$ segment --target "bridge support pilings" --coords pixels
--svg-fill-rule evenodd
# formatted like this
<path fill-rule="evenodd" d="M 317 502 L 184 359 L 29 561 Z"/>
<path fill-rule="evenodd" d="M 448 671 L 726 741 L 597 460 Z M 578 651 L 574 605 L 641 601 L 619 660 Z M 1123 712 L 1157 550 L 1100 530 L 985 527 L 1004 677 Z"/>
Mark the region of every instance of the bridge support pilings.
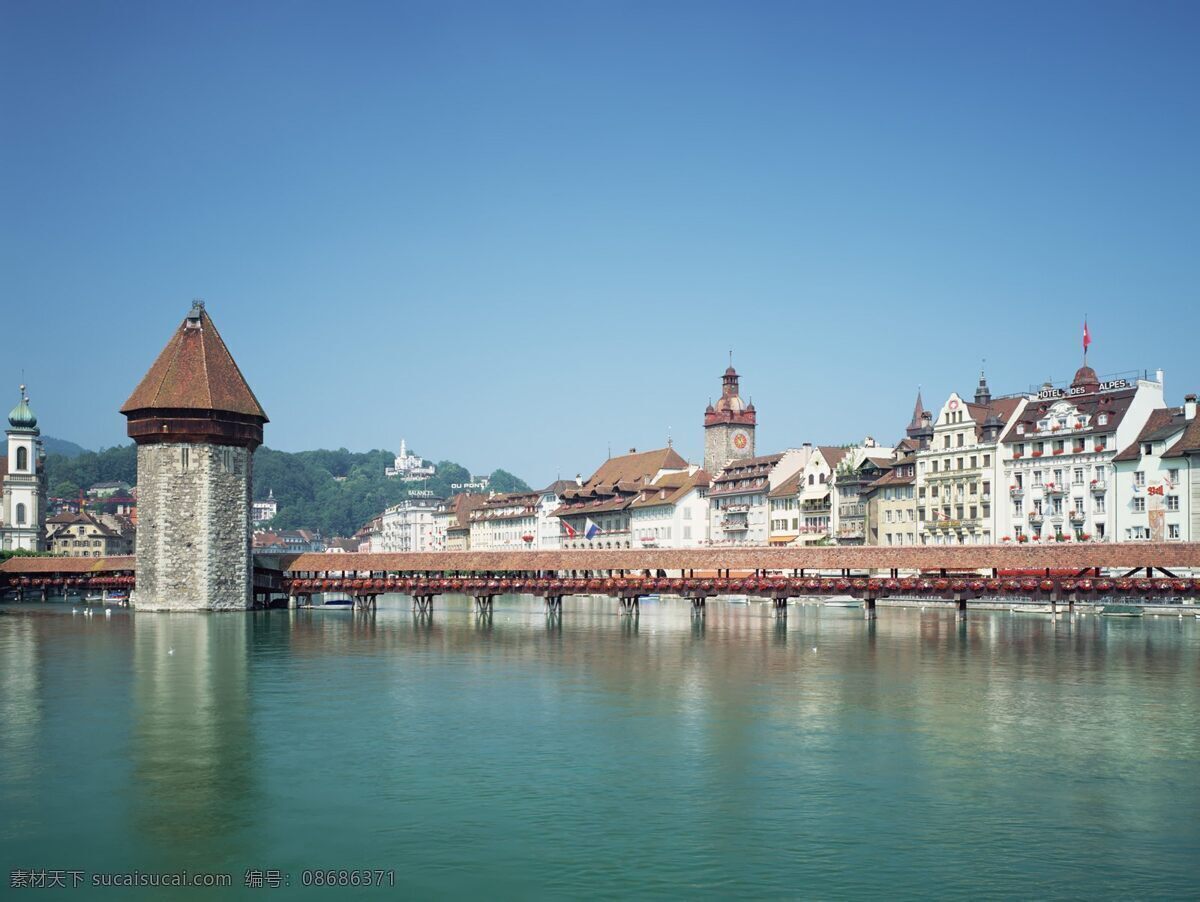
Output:
<path fill-rule="evenodd" d="M 374 611 L 377 607 L 377 595 L 364 595 L 362 596 L 354 596 L 354 609 L 364 611 Z"/>
<path fill-rule="evenodd" d="M 863 599 L 864 619 L 870 621 L 874 621 L 877 617 L 877 599 L 869 596 Z"/>
<path fill-rule="evenodd" d="M 475 609 L 477 614 L 491 613 L 493 609 L 493 605 L 494 595 L 482 595 L 478 596 L 474 596 Z"/>
<path fill-rule="evenodd" d="M 956 618 L 959 620 L 965 620 L 967 616 L 967 601 L 965 597 L 959 596 L 955 596 L 956 608 Z"/>
<path fill-rule="evenodd" d="M 561 614 L 563 595 L 547 595 L 544 600 L 547 614 Z"/>
<path fill-rule="evenodd" d="M 640 596 L 621 596 L 619 600 L 621 614 L 636 615 L 640 614 Z"/>
<path fill-rule="evenodd" d="M 424 595 L 412 595 L 413 605 L 413 613 L 418 614 L 432 614 L 433 610 L 433 602 L 434 596 L 430 594 Z"/>
<path fill-rule="evenodd" d="M 697 596 L 690 599 L 691 605 L 691 610 L 693 615 L 703 617 L 706 613 L 706 596 Z"/>
<path fill-rule="evenodd" d="M 788 608 L 788 597 L 775 597 L 773 601 L 774 612 L 776 617 L 786 617 Z"/>

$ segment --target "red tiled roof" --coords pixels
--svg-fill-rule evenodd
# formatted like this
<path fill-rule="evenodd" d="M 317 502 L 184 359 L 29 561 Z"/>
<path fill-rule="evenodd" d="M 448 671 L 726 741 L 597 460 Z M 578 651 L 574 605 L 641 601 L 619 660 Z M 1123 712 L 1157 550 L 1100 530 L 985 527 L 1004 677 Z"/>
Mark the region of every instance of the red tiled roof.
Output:
<path fill-rule="evenodd" d="M 834 470 L 837 466 L 847 454 L 849 449 L 833 446 L 819 446 L 819 450 L 830 469 Z"/>
<path fill-rule="evenodd" d="M 1182 408 L 1160 408 L 1152 411 L 1137 438 L 1127 447 L 1114 456 L 1113 461 L 1135 461 L 1141 456 L 1140 444 L 1146 442 L 1163 441 L 1183 429 L 1186 424 Z"/>
<path fill-rule="evenodd" d="M 1037 423 L 1055 403 L 1066 400 L 1091 419 L 1089 428 L 1063 430 L 1054 434 L 1052 438 L 1067 438 L 1073 436 L 1114 433 L 1128 410 L 1136 392 L 1135 387 L 1116 391 L 1078 395 L 1067 398 L 1039 399 L 1030 400 L 1016 423 L 1025 425 L 1025 434 L 1019 434 L 1015 428 L 1007 432 L 1002 442 L 1006 444 L 1043 440 L 1051 436 L 1035 434 Z M 1096 421 L 1100 413 L 1108 414 L 1108 422 L 1102 426 Z"/>
<path fill-rule="evenodd" d="M 669 474 L 666 475 L 652 486 L 648 487 L 631 503 L 631 507 L 650 507 L 675 503 L 695 488 L 707 487 L 710 481 L 707 472 L 701 469 L 690 475 L 685 472 Z"/>
<path fill-rule="evenodd" d="M 655 567 L 669 570 L 722 568 L 787 570 L 805 568 L 832 570 L 844 569 L 1027 568 L 1178 566 L 1191 567 L 1200 565 L 1200 543 L 1185 542 L 1087 543 L 1041 547 L 1005 545 L 921 546 L 895 547 L 868 546 L 720 548 L 640 550 L 522 551 L 503 552 L 459 551 L 416 553 L 363 553 L 332 557 L 324 554 L 284 555 L 277 562 L 287 572 L 368 571 L 443 573 L 449 571 L 491 572 L 641 570 Z"/>
<path fill-rule="evenodd" d="M 196 318 L 191 314 L 185 319 L 121 409 L 124 414 L 153 409 L 181 409 L 221 411 L 268 419 L 205 310 L 201 307 Z"/>
<path fill-rule="evenodd" d="M 79 573 L 119 571 L 135 571 L 135 558 L 131 556 L 117 556 L 97 558 L 80 558 L 49 556 L 21 556 L 11 558 L 0 564 L 0 572 L 12 574 L 31 573 Z"/>
<path fill-rule="evenodd" d="M 799 470 L 768 493 L 768 497 L 773 498 L 786 497 L 797 493 L 803 476 L 803 470 Z"/>
<path fill-rule="evenodd" d="M 1190 420 L 1183 434 L 1175 444 L 1164 453 L 1163 457 L 1180 457 L 1192 453 L 1200 453 L 1200 415 Z"/>

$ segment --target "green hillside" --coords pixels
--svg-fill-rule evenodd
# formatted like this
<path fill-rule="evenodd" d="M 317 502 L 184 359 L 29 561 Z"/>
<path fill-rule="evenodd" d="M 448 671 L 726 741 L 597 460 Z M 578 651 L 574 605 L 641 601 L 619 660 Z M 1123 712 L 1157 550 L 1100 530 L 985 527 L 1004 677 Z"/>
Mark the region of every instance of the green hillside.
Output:
<path fill-rule="evenodd" d="M 292 453 L 261 447 L 254 455 L 255 498 L 262 499 L 272 490 L 280 510 L 272 525 L 281 528 L 315 527 L 325 536 L 350 535 L 367 520 L 409 496 L 411 491 L 429 491 L 442 498 L 454 493 L 450 484 L 468 482 L 470 473 L 452 460 L 437 463 L 437 474 L 423 483 L 406 483 L 384 476 L 384 469 L 393 463 L 394 453 L 386 451 L 351 452 L 345 449 L 308 451 Z M 118 480 L 132 484 L 136 483 L 136 449 L 132 444 L 96 452 L 86 451 L 73 457 L 49 453 L 46 464 L 51 496 L 73 498 L 93 483 Z M 497 492 L 530 490 L 527 483 L 499 468 L 490 475 L 491 487 Z"/>

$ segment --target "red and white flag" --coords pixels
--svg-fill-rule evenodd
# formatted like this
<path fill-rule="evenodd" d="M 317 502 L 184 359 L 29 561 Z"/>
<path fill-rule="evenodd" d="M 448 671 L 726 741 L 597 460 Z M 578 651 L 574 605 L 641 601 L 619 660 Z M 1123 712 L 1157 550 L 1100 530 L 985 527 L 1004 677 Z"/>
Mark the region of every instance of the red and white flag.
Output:
<path fill-rule="evenodd" d="M 564 519 L 561 522 L 563 528 L 566 533 L 567 538 L 576 538 L 577 531 L 568 523 Z"/>
<path fill-rule="evenodd" d="M 1083 351 L 1086 353 L 1091 342 L 1091 337 L 1086 318 L 1085 321 L 1083 331 Z"/>

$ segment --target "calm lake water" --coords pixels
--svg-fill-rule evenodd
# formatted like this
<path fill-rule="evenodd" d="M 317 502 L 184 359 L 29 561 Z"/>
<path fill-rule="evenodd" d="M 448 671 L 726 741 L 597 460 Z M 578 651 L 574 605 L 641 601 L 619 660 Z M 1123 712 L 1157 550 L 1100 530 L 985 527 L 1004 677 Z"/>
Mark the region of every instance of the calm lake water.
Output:
<path fill-rule="evenodd" d="M 784 624 L 765 606 L 712 603 L 703 624 L 681 603 L 646 604 L 637 620 L 617 615 L 615 601 L 566 599 L 561 624 L 550 624 L 534 598 L 498 599 L 491 622 L 478 620 L 466 598 L 440 599 L 432 621 L 417 621 L 399 597 L 382 599 L 378 613 L 279 611 L 246 614 L 72 616 L 69 606 L 4 606 L 0 618 L 0 862 L 5 870 L 43 868 L 99 872 L 202 871 L 234 874 L 234 891 L 142 891 L 140 897 L 395 897 L 397 889 L 301 889 L 304 869 L 389 869 L 403 895 L 419 898 L 852 897 L 1195 898 L 1200 882 L 1200 625 L 1194 617 L 1127 620 L 972 612 L 964 625 L 949 611 L 883 608 L 873 625 L 856 610 L 793 607 Z M 242 889 L 247 868 L 286 872 L 290 890 Z"/>

